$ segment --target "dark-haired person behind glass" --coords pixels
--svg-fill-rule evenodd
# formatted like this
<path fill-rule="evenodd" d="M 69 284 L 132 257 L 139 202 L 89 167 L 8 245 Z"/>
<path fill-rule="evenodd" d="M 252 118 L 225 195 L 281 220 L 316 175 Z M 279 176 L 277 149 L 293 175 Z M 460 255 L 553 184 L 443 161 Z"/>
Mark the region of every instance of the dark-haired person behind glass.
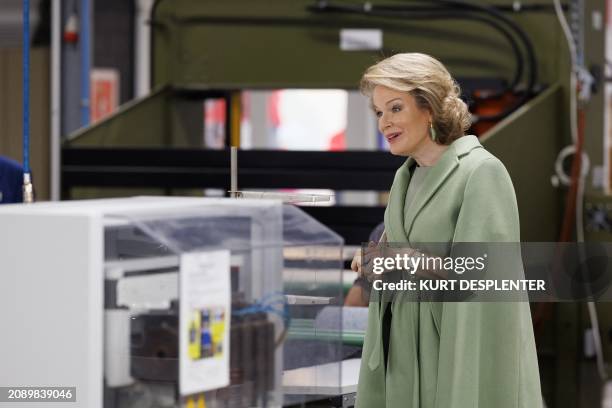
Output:
<path fill-rule="evenodd" d="M 23 170 L 21 165 L 14 161 L 0 155 L 0 204 L 15 203 L 20 203 L 23 199 L 23 192 L 22 188 L 23 182 Z"/>
<path fill-rule="evenodd" d="M 520 239 L 518 211 L 512 182 L 503 164 L 483 147 L 475 136 L 463 134 L 470 127 L 470 115 L 465 104 L 459 97 L 459 88 L 444 66 L 431 56 L 417 53 L 405 53 L 392 56 L 367 69 L 361 83 L 362 92 L 370 97 L 378 122 L 378 127 L 387 139 L 392 154 L 409 157 L 396 173 L 385 214 L 385 241 L 410 246 L 410 243 L 501 242 L 519 243 Z M 406 293 L 397 293 L 390 302 L 370 300 L 366 336 L 364 344 L 357 395 L 357 408 L 538 408 L 542 406 L 538 366 L 529 303 L 430 302 L 405 299 Z M 357 253 L 351 267 L 362 275 L 361 258 Z M 520 257 L 511 261 L 522 268 Z"/>

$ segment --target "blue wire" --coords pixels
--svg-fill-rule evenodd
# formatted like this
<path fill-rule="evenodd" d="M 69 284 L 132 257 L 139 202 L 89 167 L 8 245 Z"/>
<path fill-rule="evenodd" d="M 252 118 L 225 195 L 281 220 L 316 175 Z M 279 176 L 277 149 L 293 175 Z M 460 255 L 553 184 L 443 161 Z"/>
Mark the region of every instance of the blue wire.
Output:
<path fill-rule="evenodd" d="M 282 318 L 287 328 L 290 321 L 289 307 L 285 300 L 284 295 L 280 292 L 273 292 L 261 298 L 260 301 L 250 306 L 232 312 L 232 315 L 237 316 L 260 313 L 272 313 Z M 281 306 L 281 311 L 273 306 Z M 269 300 L 276 297 L 276 300 L 271 301 Z"/>
<path fill-rule="evenodd" d="M 81 0 L 81 6 L 80 10 L 81 14 L 81 31 L 80 35 L 81 47 L 81 126 L 87 126 L 90 121 L 90 6 L 89 0 Z"/>
<path fill-rule="evenodd" d="M 29 122 L 30 108 L 29 104 L 30 92 L 30 84 L 29 80 L 30 72 L 30 28 L 29 13 L 30 9 L 29 0 L 23 0 L 23 45 L 22 49 L 23 55 L 23 169 L 25 174 L 30 174 L 29 145 Z"/>

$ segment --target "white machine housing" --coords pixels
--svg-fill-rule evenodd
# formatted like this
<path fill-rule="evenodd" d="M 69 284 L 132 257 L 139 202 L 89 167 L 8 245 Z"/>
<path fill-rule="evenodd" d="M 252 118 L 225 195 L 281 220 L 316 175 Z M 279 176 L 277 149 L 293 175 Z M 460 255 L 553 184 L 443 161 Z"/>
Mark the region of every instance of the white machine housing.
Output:
<path fill-rule="evenodd" d="M 250 247 L 258 249 L 250 252 L 252 268 L 241 278 L 241 285 L 249 287 L 247 298 L 257 299 L 271 292 L 284 291 L 289 309 L 302 322 L 316 317 L 313 308 L 342 300 L 341 254 L 343 242 L 340 237 L 295 207 L 282 205 L 279 201 L 157 197 L 136 197 L 130 198 L 10 205 L 0 208 L 0 253 L 2 281 L 0 285 L 0 321 L 4 323 L 0 342 L 0 384 L 4 386 L 50 386 L 77 387 L 75 408 L 104 408 L 105 293 L 104 280 L 112 262 L 105 258 L 105 229 L 123 223 L 137 223 L 177 255 L 203 248 L 225 248 L 245 252 L 244 243 L 231 237 L 233 232 L 218 231 L 219 241 L 204 244 L 195 237 L 192 241 L 187 233 L 181 239 L 163 230 L 166 225 L 176 229 L 172 222 L 186 216 L 220 214 L 227 217 L 248 215 L 257 221 L 251 230 Z M 317 363 L 338 361 L 342 353 L 341 333 L 342 323 L 340 319 L 337 323 L 337 338 L 327 333 L 325 339 L 317 339 L 315 333 L 295 347 L 298 355 L 306 342 L 313 341 L 323 359 Z M 282 401 L 281 373 L 289 363 L 288 369 L 300 367 L 303 363 L 291 363 L 292 356 L 279 347 L 276 352 L 275 395 L 273 399 L 280 405 Z M 170 222 L 154 228 L 147 222 L 167 218 Z M 304 304 L 299 301 L 310 296 L 324 301 Z M 341 372 L 337 372 L 337 386 L 341 386 Z M 44 407 L 47 403 L 31 403 L 33 407 Z M 292 340 L 289 335 L 284 345 L 290 345 Z M 333 386 L 333 382 L 326 378 L 326 385 Z M 106 315 L 107 322 L 112 320 L 111 314 Z"/>

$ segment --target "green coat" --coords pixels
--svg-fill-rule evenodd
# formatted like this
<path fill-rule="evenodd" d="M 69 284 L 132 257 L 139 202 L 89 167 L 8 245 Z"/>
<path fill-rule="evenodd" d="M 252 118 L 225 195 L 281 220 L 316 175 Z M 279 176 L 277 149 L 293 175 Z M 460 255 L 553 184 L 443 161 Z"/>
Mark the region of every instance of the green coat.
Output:
<path fill-rule="evenodd" d="M 408 302 L 396 299 L 391 305 L 392 311 L 388 366 L 385 370 L 381 330 L 382 308 L 377 301 L 370 302 L 368 324 L 362 357 L 357 396 L 357 408 L 538 408 L 542 406 L 538 366 L 530 312 L 528 303 L 424 302 Z M 410 177 L 409 167 L 415 162 L 410 157 L 396 173 L 385 215 L 385 228 L 388 242 L 426 243 L 457 242 L 520 242 L 518 210 L 511 180 L 503 164 L 483 148 L 475 136 L 464 136 L 455 141 L 428 172 L 419 193 L 405 214 L 404 201 Z M 522 268 L 521 257 L 517 255 L 516 266 Z"/>

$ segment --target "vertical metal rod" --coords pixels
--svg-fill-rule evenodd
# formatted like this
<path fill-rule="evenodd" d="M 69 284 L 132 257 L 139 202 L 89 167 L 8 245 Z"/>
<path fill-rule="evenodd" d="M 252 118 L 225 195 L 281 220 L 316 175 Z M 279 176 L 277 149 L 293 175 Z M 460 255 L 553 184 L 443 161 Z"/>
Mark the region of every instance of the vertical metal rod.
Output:
<path fill-rule="evenodd" d="M 23 186 L 22 190 L 24 203 L 32 203 L 34 199 L 30 165 L 30 73 L 30 0 L 23 0 L 23 42 L 22 47 L 23 69 L 22 68 L 23 76 L 23 126 Z"/>
<path fill-rule="evenodd" d="M 150 92 L 151 84 L 150 70 L 151 62 L 151 27 L 150 23 L 152 6 L 155 0 L 135 0 L 136 11 L 135 16 L 134 47 L 135 69 L 134 94 L 136 98 L 144 97 Z"/>
<path fill-rule="evenodd" d="M 51 107 L 50 111 L 51 121 L 51 133 L 50 150 L 51 176 L 50 180 L 51 190 L 51 200 L 55 201 L 60 199 L 60 175 L 61 117 L 61 28 L 61 0 L 52 0 L 51 45 L 51 87 L 50 91 L 51 99 Z"/>
<path fill-rule="evenodd" d="M 237 192 L 238 188 L 237 181 L 238 174 L 237 173 L 238 170 L 237 157 L 238 148 L 236 146 L 232 146 L 231 149 L 231 186 L 230 188 L 231 192 L 230 196 L 233 198 L 237 198 Z"/>

